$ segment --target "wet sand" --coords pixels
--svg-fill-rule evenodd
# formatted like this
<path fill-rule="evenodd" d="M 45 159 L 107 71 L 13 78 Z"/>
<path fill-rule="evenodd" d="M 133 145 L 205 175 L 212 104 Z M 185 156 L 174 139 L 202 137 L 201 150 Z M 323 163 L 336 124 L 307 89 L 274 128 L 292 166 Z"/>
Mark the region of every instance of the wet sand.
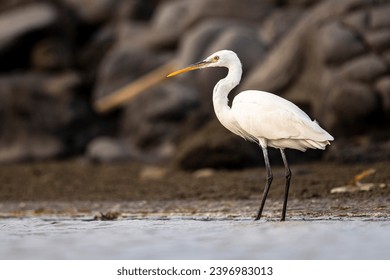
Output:
<path fill-rule="evenodd" d="M 255 222 L 254 218 L 258 208 L 265 180 L 263 167 L 234 171 L 199 170 L 193 173 L 174 171 L 161 166 L 148 166 L 133 164 L 92 165 L 78 161 L 9 165 L 0 167 L 0 259 L 390 259 L 390 245 L 388 241 L 388 233 L 390 226 L 390 173 L 389 162 L 370 164 L 344 165 L 325 163 L 292 165 L 293 178 L 286 222 L 280 223 L 284 181 L 284 168 L 274 167 L 275 180 L 266 204 L 263 219 Z M 361 191 L 331 193 L 332 189 L 348 184 L 354 185 L 352 189 L 360 187 Z M 356 176 L 364 171 L 366 176 Z"/>
<path fill-rule="evenodd" d="M 253 218 L 257 211 L 264 186 L 265 176 L 265 168 L 261 167 L 235 171 L 200 170 L 192 173 L 172 170 L 163 166 L 148 166 L 128 163 L 103 165 L 97 165 L 75 160 L 73 161 L 9 165 L 0 167 L 0 216 L 7 217 L 42 216 L 47 215 L 104 219 L 183 216 L 194 216 L 206 218 L 232 217 Z M 371 163 L 348 165 L 329 163 L 312 163 L 295 165 L 291 167 L 293 174 L 288 209 L 287 218 L 299 217 L 308 219 L 327 218 L 333 219 L 349 217 L 359 217 L 374 218 L 390 216 L 390 162 Z M 284 168 L 277 165 L 274 169 L 274 180 L 264 212 L 265 219 L 278 219 L 281 213 L 284 184 Z M 354 177 L 364 171 L 372 168 L 376 172 L 358 180 L 363 189 L 352 192 L 331 193 L 332 189 L 350 184 Z"/>

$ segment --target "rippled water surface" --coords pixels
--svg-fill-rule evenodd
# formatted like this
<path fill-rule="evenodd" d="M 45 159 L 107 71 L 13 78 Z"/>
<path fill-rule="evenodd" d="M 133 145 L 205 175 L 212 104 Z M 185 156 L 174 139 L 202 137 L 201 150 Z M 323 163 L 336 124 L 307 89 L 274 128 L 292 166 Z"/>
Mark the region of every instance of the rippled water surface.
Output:
<path fill-rule="evenodd" d="M 267 221 L 255 222 L 249 219 L 204 219 L 197 217 L 184 217 L 132 219 L 126 219 L 114 221 L 97 221 L 86 219 L 47 218 L 39 217 L 37 218 L 9 218 L 0 220 L 0 259 L 7 259 L 251 259 L 255 258 L 264 259 L 390 259 L 390 218 L 365 220 L 357 218 L 346 220 L 328 220 L 324 219 L 304 220 L 299 218 L 282 223 L 275 221 Z"/>

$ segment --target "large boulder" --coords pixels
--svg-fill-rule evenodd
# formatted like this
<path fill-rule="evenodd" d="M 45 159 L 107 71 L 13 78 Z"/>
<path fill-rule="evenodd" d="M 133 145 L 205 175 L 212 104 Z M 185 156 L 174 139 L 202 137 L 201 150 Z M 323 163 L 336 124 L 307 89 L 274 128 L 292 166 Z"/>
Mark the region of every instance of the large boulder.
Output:
<path fill-rule="evenodd" d="M 157 8 L 152 17 L 148 26 L 144 28 L 142 32 L 135 34 L 129 38 L 134 46 L 141 49 L 156 50 L 175 47 L 180 38 L 185 35 L 188 30 L 206 20 L 211 19 L 224 19 L 255 23 L 264 19 L 269 12 L 273 9 L 274 6 L 264 1 L 252 0 L 234 1 L 236 0 L 200 0 L 198 1 L 186 0 L 163 1 Z"/>
<path fill-rule="evenodd" d="M 98 69 L 97 78 L 93 95 L 95 100 L 100 98 L 117 90 L 157 67 L 168 60 L 171 57 L 163 55 L 157 55 L 152 52 L 145 50 L 134 48 L 129 42 L 115 45 L 107 54 L 101 62 Z"/>
<path fill-rule="evenodd" d="M 169 82 L 158 88 L 151 89 L 136 98 L 126 106 L 121 122 L 120 129 L 120 137 L 126 139 L 130 146 L 135 148 L 146 155 L 145 159 L 150 158 L 150 153 L 153 153 L 156 161 L 172 157 L 176 146 L 181 137 L 189 117 L 194 110 L 198 108 L 199 104 L 199 95 L 197 91 L 183 84 L 176 82 Z"/>
<path fill-rule="evenodd" d="M 88 24 L 96 24 L 104 22 L 111 18 L 116 10 L 117 5 L 122 1 L 108 0 L 59 0 L 65 6 L 72 12 L 82 21 Z"/>
<path fill-rule="evenodd" d="M 1 59 L 0 71 L 8 71 L 20 68 L 27 68 L 30 64 L 30 54 L 36 43 L 47 35 L 53 35 L 57 33 L 59 38 L 63 37 L 63 31 L 65 28 L 61 22 L 61 18 L 59 13 L 55 7 L 48 3 L 36 3 L 32 3 L 16 7 L 12 9 L 0 12 L 0 61 Z"/>
<path fill-rule="evenodd" d="M 74 94 L 80 85 L 81 79 L 77 73 L 67 73 L 54 75 L 40 74 L 15 74 L 0 77 L 0 120 L 1 124 L 0 131 L 0 162 L 13 162 L 27 160 L 39 160 L 53 158 L 70 154 L 76 151 L 80 152 L 90 138 L 87 120 L 93 118 L 86 100 Z"/>
<path fill-rule="evenodd" d="M 15 8 L 9 11 L 3 12 L 0 15 L 0 52 L 2 52 L 16 41 L 27 34 L 35 31 L 49 28 L 59 22 L 59 16 L 55 8 L 49 4 L 43 3 L 33 3 L 31 4 Z"/>
<path fill-rule="evenodd" d="M 239 1 L 233 0 L 200 0 L 196 1 L 188 0 L 176 0 L 174 1 L 166 1 L 160 6 L 156 12 L 156 16 L 152 20 L 152 25 L 161 30 L 168 29 L 166 30 L 173 29 L 177 30 L 181 33 L 200 22 L 206 19 L 212 18 L 239 19 L 239 20 L 256 22 L 264 19 L 269 12 L 273 9 L 273 6 L 265 1 L 251 0 L 243 0 Z"/>
<path fill-rule="evenodd" d="M 226 129 L 216 120 L 213 120 L 204 127 L 195 133 L 180 145 L 178 151 L 175 155 L 173 163 L 176 168 L 187 170 L 194 170 L 206 168 L 225 169 L 233 169 L 249 167 L 257 165 L 262 162 L 261 150 L 256 144 L 248 142 L 231 133 L 226 133 Z"/>

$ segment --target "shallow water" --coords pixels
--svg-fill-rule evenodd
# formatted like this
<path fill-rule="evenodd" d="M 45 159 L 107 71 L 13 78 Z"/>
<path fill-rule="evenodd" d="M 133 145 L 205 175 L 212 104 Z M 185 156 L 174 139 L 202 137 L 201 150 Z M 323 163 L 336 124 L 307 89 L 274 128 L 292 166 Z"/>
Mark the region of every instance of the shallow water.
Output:
<path fill-rule="evenodd" d="M 31 217 L 27 218 L 9 218 L 0 220 L 0 259 L 6 259 L 390 259 L 390 218 L 368 219 L 359 218 L 336 220 L 320 219 L 304 220 L 299 217 L 283 223 L 276 221 L 265 221 L 255 222 L 250 219 L 205 219 L 198 217 L 176 217 L 162 218 L 156 217 L 137 219 L 123 219 L 115 221 L 95 221 L 87 218 L 77 219 L 72 218 Z"/>

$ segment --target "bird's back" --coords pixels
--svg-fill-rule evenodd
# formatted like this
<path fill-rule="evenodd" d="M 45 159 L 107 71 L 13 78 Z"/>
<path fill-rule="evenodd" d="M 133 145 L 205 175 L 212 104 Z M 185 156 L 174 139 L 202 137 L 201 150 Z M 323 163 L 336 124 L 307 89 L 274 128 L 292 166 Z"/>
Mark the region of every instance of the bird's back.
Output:
<path fill-rule="evenodd" d="M 312 121 L 308 115 L 293 103 L 276 95 L 262 91 L 250 90 L 243 92 L 236 96 L 232 103 L 231 112 L 238 125 L 240 126 L 240 131 L 245 131 L 245 135 L 240 135 L 247 139 L 259 141 L 271 147 L 278 148 L 288 148 L 297 149 L 303 151 L 308 148 L 321 149 L 325 148 L 333 138 L 330 134 L 320 127 L 316 121 Z"/>

